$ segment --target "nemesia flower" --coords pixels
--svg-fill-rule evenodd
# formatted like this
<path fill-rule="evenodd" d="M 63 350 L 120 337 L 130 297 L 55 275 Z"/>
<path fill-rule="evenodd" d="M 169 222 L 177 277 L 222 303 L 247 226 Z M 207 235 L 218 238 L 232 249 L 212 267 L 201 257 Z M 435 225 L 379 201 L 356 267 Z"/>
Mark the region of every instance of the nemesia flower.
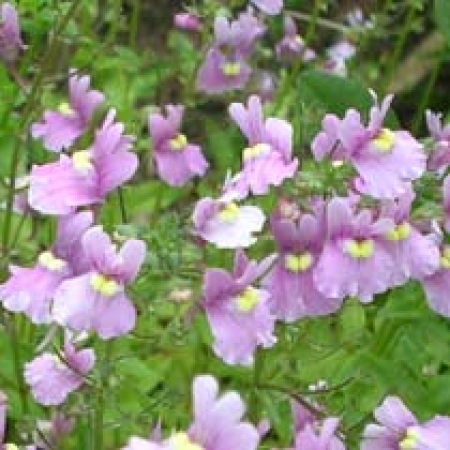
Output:
<path fill-rule="evenodd" d="M 253 286 L 254 281 L 266 272 L 274 258 L 268 257 L 259 264 L 254 261 L 249 261 L 244 253 L 239 250 L 235 256 L 234 271 L 230 273 L 221 269 L 207 269 L 204 276 L 202 305 L 205 310 L 214 338 L 213 351 L 228 364 L 252 365 L 257 346 L 270 347 L 275 344 L 274 328 L 275 318 L 270 312 L 269 293 L 264 289 L 259 289 Z"/>
<path fill-rule="evenodd" d="M 158 113 L 150 114 L 148 124 L 154 148 L 153 157 L 156 167 L 159 176 L 170 185 L 175 186 L 180 186 L 184 184 L 195 176 L 203 176 L 208 168 L 208 163 L 205 159 L 199 146 L 189 143 L 185 135 L 180 132 L 181 125 L 184 107 L 179 105 L 166 105 L 167 118 Z"/>
<path fill-rule="evenodd" d="M 448 294 L 450 289 L 450 247 L 442 243 L 439 250 L 440 254 L 439 261 L 439 268 L 432 274 L 423 278 L 420 280 L 425 292 L 428 305 L 432 310 L 441 315 L 446 317 L 450 317 L 450 299 Z"/>
<path fill-rule="evenodd" d="M 174 15 L 174 25 L 179 29 L 189 31 L 201 31 L 202 25 L 198 16 L 192 13 L 178 13 Z"/>
<path fill-rule="evenodd" d="M 325 65 L 325 69 L 329 72 L 333 73 L 337 75 L 345 76 L 347 72 L 346 65 L 347 60 L 351 59 L 354 55 L 356 51 L 355 46 L 347 41 L 342 41 L 333 45 L 327 49 L 328 60 Z"/>
<path fill-rule="evenodd" d="M 436 416 L 432 419 L 422 424 L 421 425 L 413 414 L 412 414 L 398 397 L 388 396 L 383 402 L 375 411 L 374 415 L 379 424 L 370 424 L 365 427 L 361 445 L 361 450 L 446 450 L 450 441 L 450 417 Z"/>
<path fill-rule="evenodd" d="M 20 33 L 20 29 L 17 12 L 13 5 L 9 3 L 2 3 L 0 6 L 0 60 L 1 60 L 8 64 L 14 63 L 17 59 L 21 50 L 25 49 Z"/>
<path fill-rule="evenodd" d="M 69 79 L 69 103 L 64 103 L 60 106 L 58 111 L 46 111 L 42 122 L 34 123 L 31 128 L 31 134 L 36 139 L 42 138 L 45 147 L 52 152 L 59 152 L 64 149 L 71 147 L 75 140 L 85 132 L 90 124 L 91 118 L 95 111 L 104 100 L 104 96 L 101 92 L 94 90 L 90 90 L 90 76 L 79 76 L 72 74 Z"/>
<path fill-rule="evenodd" d="M 390 287 L 391 275 L 394 270 L 393 262 L 391 257 L 381 244 L 382 237 L 393 228 L 393 222 L 387 218 L 373 219 L 371 210 L 365 209 L 357 211 L 349 205 L 349 199 L 333 198 L 327 206 L 327 229 L 328 235 L 323 250 L 313 274 L 313 279 L 318 290 L 324 295 L 331 298 L 342 299 L 348 296 L 358 297 L 362 302 L 371 302 L 374 295 L 385 291 Z"/>
<path fill-rule="evenodd" d="M 334 160 L 347 161 L 355 168 L 359 176 L 356 182 L 356 186 L 360 193 L 366 194 L 379 199 L 392 199 L 404 194 L 409 188 L 409 183 L 422 175 L 425 170 L 426 160 L 422 145 L 406 131 L 392 131 L 381 126 L 392 99 L 389 95 L 380 106 L 376 105 L 371 108 L 368 126 L 362 124 L 360 113 L 353 109 L 348 110 L 344 118 L 340 119 L 335 115 L 327 114 L 322 122 L 323 130 L 313 139 L 312 148 L 315 159 L 319 161 L 328 155 Z"/>
<path fill-rule="evenodd" d="M 251 73 L 251 69 L 248 63 L 248 59 L 252 52 L 256 39 L 264 33 L 265 28 L 251 12 L 246 12 L 240 14 L 238 19 L 230 23 L 227 18 L 222 16 L 216 17 L 214 24 L 214 33 L 215 39 L 213 44 L 208 51 L 204 62 L 198 71 L 196 83 L 198 89 L 210 94 L 214 94 L 221 93 L 228 90 L 241 89 L 247 84 Z"/>
<path fill-rule="evenodd" d="M 146 251 L 145 243 L 139 240 L 131 239 L 125 242 L 119 251 L 99 225 L 87 231 L 83 236 L 81 244 L 88 263 L 88 270 L 82 275 L 64 281 L 58 288 L 55 294 L 52 313 L 55 321 L 61 325 L 77 331 L 96 331 L 102 339 L 106 340 L 129 332 L 134 328 L 136 317 L 135 308 L 126 295 L 125 287 L 135 279 L 144 260 Z"/>
<path fill-rule="evenodd" d="M 341 306 L 340 300 L 325 297 L 317 289 L 313 280 L 313 272 L 321 253 L 326 232 L 325 223 L 323 215 L 303 214 L 294 219 L 283 214 L 283 208 L 279 207 L 271 219 L 271 230 L 278 248 L 278 256 L 277 261 L 271 271 L 264 279 L 262 284 L 270 293 L 270 302 L 273 312 L 278 319 L 290 322 L 306 316 L 315 316 L 333 313 Z"/>
<path fill-rule="evenodd" d="M 444 125 L 442 123 L 442 114 L 437 113 L 427 110 L 426 113 L 426 122 L 433 141 L 433 145 L 428 162 L 428 169 L 435 171 L 442 171 L 450 166 L 450 124 Z"/>
<path fill-rule="evenodd" d="M 66 417 L 63 412 L 56 411 L 51 416 L 50 420 L 37 420 L 37 430 L 34 434 L 34 441 L 39 448 L 47 449 L 58 448 L 65 436 L 71 433 L 75 424 L 75 419 Z"/>
<path fill-rule="evenodd" d="M 315 59 L 316 55 L 313 50 L 305 46 L 305 43 L 298 33 L 297 27 L 292 17 L 286 16 L 284 20 L 284 36 L 281 41 L 277 43 L 275 50 L 278 59 L 290 61 L 299 57 L 306 62 Z"/>
<path fill-rule="evenodd" d="M 193 212 L 194 234 L 215 245 L 219 248 L 228 248 L 232 249 L 249 247 L 257 241 L 253 234 L 261 231 L 265 222 L 265 217 L 260 208 L 253 206 L 239 206 L 231 195 L 225 195 L 217 200 L 207 197 L 198 201 Z"/>
<path fill-rule="evenodd" d="M 10 266 L 11 276 L 4 284 L 0 285 L 0 300 L 6 309 L 13 312 L 21 312 L 28 316 L 32 322 L 38 324 L 50 322 L 50 303 L 57 288 L 64 279 L 81 273 L 85 268 L 85 261 L 80 248 L 80 241 L 83 234 L 91 225 L 93 220 L 91 212 L 85 211 L 63 217 L 59 220 L 56 242 L 50 249 L 39 254 L 36 265 L 30 268 L 15 266 Z"/>
<path fill-rule="evenodd" d="M 345 446 L 337 435 L 337 430 L 339 423 L 339 419 L 334 417 L 327 418 L 319 421 L 311 412 L 297 402 L 292 402 L 292 408 L 293 412 L 295 429 L 295 450 L 345 450 Z"/>
<path fill-rule="evenodd" d="M 137 169 L 138 163 L 137 156 L 129 149 L 134 138 L 123 135 L 124 127 L 122 123 L 115 123 L 115 110 L 110 110 L 101 129 L 96 131 L 94 142 L 92 146 L 86 150 L 78 151 L 69 156 L 62 154 L 59 161 L 39 166 L 33 166 L 30 176 L 29 203 L 35 209 L 45 214 L 64 215 L 73 212 L 76 208 L 103 202 L 107 194 L 131 178 Z"/>
<path fill-rule="evenodd" d="M 121 450 L 252 450 L 256 450 L 259 440 L 259 434 L 255 426 L 248 422 L 241 421 L 246 409 L 240 395 L 233 391 L 218 397 L 219 388 L 216 379 L 209 375 L 202 375 L 195 378 L 193 384 L 193 398 L 194 420 L 186 432 L 175 432 L 168 438 L 161 442 L 132 437 L 127 446 Z"/>
<path fill-rule="evenodd" d="M 393 200 L 385 202 L 381 210 L 381 216 L 389 218 L 394 222 L 394 226 L 385 235 L 382 245 L 387 250 L 394 262 L 394 268 L 391 280 L 391 285 L 402 285 L 410 278 L 421 279 L 436 272 L 439 266 L 439 250 L 434 239 L 430 236 L 424 236 L 414 227 L 409 218 L 412 203 L 415 197 L 415 193 L 412 189 L 395 201 Z"/>
<path fill-rule="evenodd" d="M 260 99 L 263 104 L 268 102 L 272 102 L 274 98 L 276 89 L 276 82 L 275 78 L 273 74 L 269 72 L 264 70 L 256 71 L 254 78 L 255 86 L 255 90 Z"/>
<path fill-rule="evenodd" d="M 39 403 L 45 406 L 50 406 L 59 405 L 65 402 L 70 393 L 80 388 L 84 383 L 84 377 L 93 367 L 95 363 L 95 355 L 93 349 L 85 349 L 77 351 L 75 347 L 70 342 L 66 342 L 64 346 L 62 357 L 58 355 L 49 353 L 44 353 L 25 365 L 24 375 L 26 383 L 30 386 L 33 397 Z"/>
<path fill-rule="evenodd" d="M 262 106 L 260 98 L 256 96 L 250 96 L 247 108 L 242 103 L 232 103 L 229 108 L 229 114 L 239 127 L 248 140 L 248 145 L 243 152 L 243 168 L 228 184 L 227 189 L 238 193 L 241 198 L 245 198 L 250 192 L 256 195 L 262 195 L 267 193 L 271 185 L 278 186 L 282 184 L 285 179 L 294 177 L 298 164 L 298 160 L 292 157 L 292 126 L 286 120 L 270 117 L 264 120 Z"/>
<path fill-rule="evenodd" d="M 443 195 L 443 202 L 444 216 L 445 220 L 444 221 L 445 229 L 449 234 L 450 232 L 450 175 L 447 175 L 444 180 L 442 189 Z"/>
<path fill-rule="evenodd" d="M 280 13 L 283 7 L 283 0 L 251 0 L 252 3 L 260 9 L 260 10 L 269 15 L 276 15 Z"/>

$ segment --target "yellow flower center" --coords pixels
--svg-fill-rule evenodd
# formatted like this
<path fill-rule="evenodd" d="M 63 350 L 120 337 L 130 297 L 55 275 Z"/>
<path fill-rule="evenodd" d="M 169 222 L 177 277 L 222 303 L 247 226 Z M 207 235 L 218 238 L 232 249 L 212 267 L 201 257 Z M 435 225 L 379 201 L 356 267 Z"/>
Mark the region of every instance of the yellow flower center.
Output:
<path fill-rule="evenodd" d="M 243 160 L 245 161 L 256 158 L 264 154 L 266 154 L 270 153 L 271 147 L 267 144 L 263 143 L 259 143 L 255 145 L 254 146 L 245 148 L 243 152 Z"/>
<path fill-rule="evenodd" d="M 74 114 L 74 110 L 71 107 L 67 102 L 64 102 L 60 104 L 58 108 L 58 111 L 65 116 L 69 116 Z"/>
<path fill-rule="evenodd" d="M 370 240 L 359 240 L 361 241 L 353 240 L 348 240 L 345 245 L 345 250 L 352 258 L 357 259 L 368 259 L 373 255 L 374 251 L 374 246 L 373 241 L 369 239 Z"/>
<path fill-rule="evenodd" d="M 442 252 L 440 258 L 440 266 L 445 269 L 450 269 L 450 247 L 445 247 Z"/>
<path fill-rule="evenodd" d="M 229 62 L 227 63 L 226 63 L 222 66 L 222 70 L 223 74 L 229 77 L 234 77 L 239 75 L 241 71 L 241 68 L 239 63 L 235 62 Z"/>
<path fill-rule="evenodd" d="M 416 431 L 414 430 L 408 429 L 406 434 L 404 438 L 399 444 L 399 449 L 402 450 L 415 450 L 419 447 L 417 447 L 418 441 L 418 436 Z"/>
<path fill-rule="evenodd" d="M 65 369 L 67 367 L 65 363 L 56 355 L 52 353 L 51 358 L 57 368 L 61 370 L 61 369 Z"/>
<path fill-rule="evenodd" d="M 51 251 L 48 251 L 41 253 L 38 258 L 38 261 L 42 266 L 51 271 L 60 271 L 66 267 L 66 261 L 62 259 L 55 257 Z"/>
<path fill-rule="evenodd" d="M 293 254 L 286 255 L 285 260 L 285 266 L 289 271 L 297 273 L 298 272 L 302 272 L 307 270 L 311 267 L 313 260 L 312 256 L 309 252 L 297 255 Z"/>
<path fill-rule="evenodd" d="M 372 141 L 376 148 L 380 153 L 385 154 L 390 153 L 395 143 L 395 134 L 390 130 L 384 127 L 377 136 Z"/>
<path fill-rule="evenodd" d="M 201 446 L 193 442 L 186 433 L 180 432 L 173 435 L 169 438 L 169 442 L 171 449 L 176 450 L 204 450 Z"/>
<path fill-rule="evenodd" d="M 252 311 L 259 302 L 260 298 L 259 299 L 258 291 L 254 288 L 250 286 L 244 290 L 242 294 L 236 297 L 235 301 L 239 311 L 246 313 Z"/>
<path fill-rule="evenodd" d="M 410 223 L 404 222 L 403 223 L 396 226 L 386 234 L 386 238 L 389 240 L 394 241 L 400 241 L 405 240 L 410 237 L 411 232 L 411 228 L 409 224 Z"/>
<path fill-rule="evenodd" d="M 85 174 L 93 168 L 92 160 L 90 152 L 87 150 L 83 150 L 85 151 L 81 151 L 75 152 L 72 156 L 72 161 L 73 165 L 76 170 L 77 171 L 82 174 Z"/>
<path fill-rule="evenodd" d="M 16 445 L 12 443 L 8 443 L 4 445 L 4 449 L 7 450 L 19 450 L 19 447 Z"/>
<path fill-rule="evenodd" d="M 91 287 L 97 292 L 106 297 L 113 297 L 121 290 L 121 286 L 117 282 L 110 278 L 102 274 L 96 273 L 91 276 L 90 283 Z"/>
<path fill-rule="evenodd" d="M 232 222 L 236 219 L 238 215 L 240 210 L 238 205 L 237 204 L 233 202 L 229 202 L 222 208 L 218 215 L 221 220 L 228 222 Z"/>
<path fill-rule="evenodd" d="M 170 146 L 173 151 L 181 151 L 186 147 L 188 143 L 187 139 L 185 135 L 180 133 L 174 138 L 170 140 Z"/>

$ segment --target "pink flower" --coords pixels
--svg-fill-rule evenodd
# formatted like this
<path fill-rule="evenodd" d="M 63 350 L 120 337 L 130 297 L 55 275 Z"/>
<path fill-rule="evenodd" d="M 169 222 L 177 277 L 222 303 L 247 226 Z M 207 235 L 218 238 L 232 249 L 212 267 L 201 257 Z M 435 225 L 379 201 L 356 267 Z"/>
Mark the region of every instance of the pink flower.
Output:
<path fill-rule="evenodd" d="M 55 321 L 61 325 L 77 331 L 96 331 L 102 339 L 106 340 L 129 332 L 134 328 L 137 312 L 125 293 L 125 287 L 136 278 L 145 257 L 146 250 L 144 241 L 132 239 L 127 241 L 119 251 L 101 227 L 97 226 L 92 228 L 85 233 L 82 239 L 82 247 L 88 261 L 88 270 L 83 275 L 65 280 L 58 288 L 55 294 L 52 313 Z"/>
<path fill-rule="evenodd" d="M 259 433 L 253 424 L 242 421 L 245 411 L 245 406 L 240 396 L 235 392 L 228 392 L 219 397 L 219 389 L 217 381 L 211 375 L 203 375 L 195 377 L 193 385 L 193 398 L 194 420 L 186 432 L 176 432 L 162 442 L 146 440 L 135 437 L 130 438 L 128 445 L 121 450 L 180 450 L 184 449 L 197 450 L 256 450 L 259 440 Z"/>
<path fill-rule="evenodd" d="M 166 105 L 167 118 L 158 113 L 150 114 L 148 124 L 154 148 L 153 157 L 159 177 L 172 186 L 181 186 L 187 182 L 195 176 L 203 176 L 208 168 L 208 163 L 204 157 L 199 146 L 194 144 L 189 143 L 185 135 L 180 132 L 181 124 L 184 108 L 182 105 Z"/>
<path fill-rule="evenodd" d="M 20 35 L 20 29 L 17 12 L 13 5 L 9 3 L 2 3 L 0 6 L 0 60 L 3 60 L 7 64 L 14 63 L 17 59 L 21 50 L 25 48 Z"/>
<path fill-rule="evenodd" d="M 254 358 L 254 354 L 258 346 L 266 348 L 273 346 L 276 342 L 274 331 L 275 318 L 270 311 L 269 296 L 268 290 L 255 287 L 253 283 L 267 271 L 273 261 L 273 257 L 268 257 L 260 263 L 248 260 L 243 251 L 237 251 L 235 255 L 234 271 L 230 273 L 222 269 L 207 269 L 204 276 L 202 305 L 205 310 L 214 338 L 213 351 L 228 364 L 252 365 Z"/>
<path fill-rule="evenodd" d="M 200 19 L 197 15 L 190 13 L 178 13 L 174 15 L 174 25 L 178 28 L 182 30 L 191 31 L 196 32 L 201 30 L 202 26 Z"/>
<path fill-rule="evenodd" d="M 412 181 L 421 177 L 426 167 L 426 159 L 422 144 L 417 141 L 406 131 L 392 131 L 382 126 L 393 96 L 387 96 L 380 106 L 376 105 L 370 110 L 370 119 L 367 125 L 363 125 L 360 113 L 353 109 L 348 110 L 344 118 L 340 119 L 335 115 L 327 114 L 322 122 L 322 130 L 315 138 L 312 144 L 312 150 L 316 160 L 320 161 L 327 156 L 339 161 L 348 161 L 355 169 L 358 174 L 355 185 L 359 192 L 380 199 L 392 199 L 400 196 L 407 192 Z"/>
<path fill-rule="evenodd" d="M 196 203 L 193 215 L 194 234 L 215 245 L 219 248 L 226 248 L 230 249 L 245 248 L 252 245 L 257 241 L 253 234 L 262 230 L 265 221 L 265 217 L 263 213 L 258 207 L 252 206 L 240 206 L 234 201 L 232 196 L 225 195 L 217 200 L 206 197 Z"/>
<path fill-rule="evenodd" d="M 69 79 L 69 104 L 62 104 L 59 111 L 46 111 L 42 122 L 33 124 L 31 128 L 31 134 L 35 139 L 42 138 L 45 146 L 48 150 L 55 152 L 59 152 L 63 149 L 71 147 L 75 140 L 83 134 L 87 129 L 95 111 L 104 100 L 104 96 L 101 92 L 94 90 L 90 90 L 90 76 L 79 76 L 72 74 Z"/>
<path fill-rule="evenodd" d="M 25 370 L 24 374 L 26 382 L 30 387 L 34 398 L 37 402 L 45 406 L 50 406 L 59 405 L 65 402 L 70 393 L 80 388 L 84 383 L 84 376 L 93 368 L 95 361 L 95 355 L 93 349 L 85 349 L 78 351 L 69 341 L 65 344 L 62 358 L 58 355 L 48 353 L 44 353 L 25 365 Z"/>
<path fill-rule="evenodd" d="M 28 316 L 31 321 L 36 324 L 49 323 L 51 319 L 50 312 L 50 306 L 54 293 L 63 280 L 81 273 L 86 269 L 86 261 L 80 249 L 80 243 L 82 235 L 91 225 L 93 220 L 91 212 L 85 211 L 63 217 L 59 220 L 57 238 L 52 248 L 40 254 L 36 263 L 32 268 L 15 266 L 10 267 L 11 275 L 7 281 L 0 286 L 0 299 L 6 309 L 13 312 L 21 312 Z"/>
<path fill-rule="evenodd" d="M 101 129 L 97 131 L 93 144 L 89 149 L 75 152 L 71 156 L 61 155 L 59 161 L 39 166 L 33 166 L 30 177 L 29 202 L 31 207 L 45 214 L 62 215 L 69 214 L 79 207 L 86 206 L 103 202 L 107 194 L 131 178 L 137 169 L 138 163 L 137 156 L 130 149 L 133 138 L 123 135 L 124 128 L 123 124 L 114 122 L 116 112 L 112 109 L 108 114 Z"/>
<path fill-rule="evenodd" d="M 256 96 L 251 96 L 248 101 L 247 109 L 243 104 L 237 103 L 230 104 L 229 111 L 230 115 L 237 124 L 248 140 L 248 146 L 244 149 L 242 157 L 243 165 L 241 172 L 234 176 L 232 180 L 228 183 L 227 190 L 238 193 L 240 198 L 244 198 L 250 193 L 257 195 L 267 194 L 271 185 L 278 186 L 282 184 L 285 179 L 294 177 L 298 164 L 298 160 L 292 157 L 292 126 L 284 120 L 270 117 L 264 121 L 262 105 L 260 98 Z"/>

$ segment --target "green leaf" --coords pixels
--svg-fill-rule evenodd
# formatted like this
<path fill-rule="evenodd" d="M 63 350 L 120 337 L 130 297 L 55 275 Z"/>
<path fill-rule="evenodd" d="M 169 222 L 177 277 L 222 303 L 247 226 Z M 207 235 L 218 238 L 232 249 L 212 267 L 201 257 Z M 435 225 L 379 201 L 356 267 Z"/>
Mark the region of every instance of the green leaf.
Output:
<path fill-rule="evenodd" d="M 322 106 L 327 112 L 336 114 L 340 116 L 344 114 L 346 110 L 352 107 L 362 111 L 368 111 L 373 102 L 372 98 L 368 89 L 360 83 L 355 80 L 341 77 L 314 70 L 305 71 L 300 77 L 299 82 L 300 97 L 306 102 L 309 100 Z"/>
<path fill-rule="evenodd" d="M 299 77 L 299 96 L 305 104 L 311 103 L 316 105 L 324 110 L 324 112 L 335 114 L 342 117 L 349 108 L 354 108 L 364 113 L 368 112 L 373 104 L 373 99 L 368 88 L 355 79 L 340 77 L 323 72 L 314 70 L 307 70 Z M 387 116 L 387 125 L 394 128 L 398 125 L 395 117 L 392 113 Z"/>
<path fill-rule="evenodd" d="M 435 0 L 434 9 L 434 15 L 437 26 L 444 36 L 446 40 L 448 45 L 450 45 L 450 0 Z"/>

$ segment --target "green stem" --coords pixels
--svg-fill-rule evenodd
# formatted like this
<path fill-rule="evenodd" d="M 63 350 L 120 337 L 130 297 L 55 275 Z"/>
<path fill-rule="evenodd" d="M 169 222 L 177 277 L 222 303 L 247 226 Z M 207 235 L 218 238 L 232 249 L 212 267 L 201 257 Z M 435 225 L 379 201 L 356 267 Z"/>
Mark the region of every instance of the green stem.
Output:
<path fill-rule="evenodd" d="M 384 92 L 391 83 L 393 75 L 400 59 L 403 53 L 404 48 L 408 37 L 411 31 L 412 25 L 415 18 L 416 13 L 416 9 L 411 6 L 408 11 L 405 22 L 395 46 L 392 56 L 390 60 L 386 71 L 387 75 L 385 79 L 382 91 Z"/>
<path fill-rule="evenodd" d="M 121 215 L 122 223 L 124 224 L 128 223 L 128 217 L 126 209 L 124 194 L 122 187 L 119 187 L 118 189 L 118 193 L 119 203 Z"/>
<path fill-rule="evenodd" d="M 413 135 L 417 134 L 422 123 L 424 117 L 424 113 L 438 76 L 441 66 L 442 60 L 440 57 L 436 61 L 433 68 L 420 100 L 411 128 Z"/>
<path fill-rule="evenodd" d="M 22 369 L 22 365 L 20 355 L 20 345 L 17 334 L 17 322 L 18 316 L 11 316 L 5 318 L 6 325 L 8 329 L 8 333 L 11 345 L 13 360 L 14 370 L 17 383 L 18 387 L 18 391 L 21 402 L 23 414 L 27 414 L 28 410 L 27 389 L 24 381 Z"/>
<path fill-rule="evenodd" d="M 137 44 L 138 30 L 139 23 L 140 7 L 140 0 L 133 0 L 132 11 L 129 38 L 129 46 L 133 48 L 136 48 Z"/>
<path fill-rule="evenodd" d="M 291 97 L 287 94 L 295 82 L 302 67 L 303 63 L 302 59 L 300 56 L 293 65 L 289 74 L 287 74 L 277 96 L 278 100 L 274 108 L 276 112 L 282 111 L 286 102 Z M 307 48 L 311 41 L 314 34 L 319 17 L 320 11 L 324 3 L 324 0 L 314 0 L 314 8 L 310 17 L 308 15 L 309 23 L 304 42 L 305 48 Z"/>

